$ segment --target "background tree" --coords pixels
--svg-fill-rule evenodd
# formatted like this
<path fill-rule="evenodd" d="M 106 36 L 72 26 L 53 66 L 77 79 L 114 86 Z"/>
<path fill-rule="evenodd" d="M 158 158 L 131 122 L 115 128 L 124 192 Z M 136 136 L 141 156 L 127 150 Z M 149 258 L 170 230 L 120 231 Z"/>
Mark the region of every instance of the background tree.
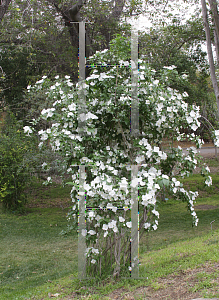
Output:
<path fill-rule="evenodd" d="M 205 118 L 209 118 L 214 126 L 217 126 L 217 115 L 215 111 L 215 100 L 212 96 L 208 81 L 209 75 L 208 71 L 209 67 L 205 52 L 202 48 L 202 45 L 205 40 L 205 34 L 201 17 L 194 17 L 187 21 L 183 24 L 181 20 L 177 19 L 173 19 L 172 22 L 158 26 L 153 25 L 147 33 L 141 32 L 139 39 L 139 49 L 140 53 L 156 71 L 156 78 L 160 80 L 160 71 L 164 66 L 175 65 L 179 74 L 187 74 L 188 78 L 188 81 L 185 86 L 183 82 L 178 82 L 173 76 L 172 81 L 172 87 L 182 92 L 186 90 L 189 96 L 186 101 L 190 104 L 194 104 L 199 105 L 201 109 L 201 113 Z M 201 129 L 202 138 L 206 140 L 212 139 L 209 135 L 209 130 L 205 128 L 206 123 Z M 204 119 L 201 120 L 205 123 Z"/>
<path fill-rule="evenodd" d="M 12 0 L 8 10 L 2 22 L 2 31 L 1 35 L 0 48 L 3 55 L 0 56 L 2 69 L 2 75 L 0 83 L 0 91 L 2 99 L 1 105 L 5 107 L 7 105 L 12 109 L 19 119 L 24 119 L 26 115 L 26 110 L 30 108 L 32 104 L 27 105 L 23 103 L 23 93 L 27 86 L 39 79 L 42 75 L 53 76 L 56 74 L 64 75 L 69 74 L 75 83 L 78 79 L 78 33 L 74 25 L 70 23 L 66 24 L 66 19 L 71 21 L 69 10 L 73 6 L 71 1 L 30 1 Z M 93 22 L 93 23 L 87 26 L 86 34 L 90 41 L 89 51 L 95 52 L 106 48 L 114 34 L 121 32 L 128 34 L 130 30 L 130 26 L 120 24 L 120 20 L 123 15 L 123 10 L 127 10 L 127 6 L 130 5 L 132 12 L 137 6 L 139 7 L 141 1 L 137 1 L 130 4 L 126 1 L 118 0 L 110 3 L 96 0 L 87 1 L 86 6 L 83 6 L 80 11 L 82 19 Z"/>
<path fill-rule="evenodd" d="M 209 62 L 211 78 L 213 86 L 217 104 L 218 112 L 219 114 L 219 89 L 216 75 L 214 61 L 213 57 L 212 46 L 211 33 L 209 24 L 207 6 L 206 7 L 206 2 L 207 1 L 203 0 L 201 1 L 202 5 L 202 13 L 205 31 L 206 37 L 207 49 Z M 218 36 L 219 30 L 219 17 L 217 9 L 217 4 L 216 0 L 209 0 L 211 11 L 213 18 L 214 33 L 215 39 L 216 50 L 218 50 L 218 44 L 219 34 Z"/>
<path fill-rule="evenodd" d="M 12 0 L 1 0 L 0 3 L 0 22 L 1 22 L 4 16 L 7 11 L 9 5 L 11 1 Z"/>

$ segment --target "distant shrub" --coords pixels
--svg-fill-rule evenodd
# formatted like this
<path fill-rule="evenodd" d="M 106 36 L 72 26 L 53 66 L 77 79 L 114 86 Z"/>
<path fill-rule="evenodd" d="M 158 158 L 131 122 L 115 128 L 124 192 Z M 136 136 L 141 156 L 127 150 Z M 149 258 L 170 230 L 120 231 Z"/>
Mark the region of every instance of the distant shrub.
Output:
<path fill-rule="evenodd" d="M 33 151 L 33 140 L 31 140 L 25 135 L 23 131 L 13 117 L 14 116 L 10 116 L 7 121 L 7 125 L 4 126 L 0 135 L 0 200 L 3 205 L 3 209 L 8 210 L 17 210 L 22 211 L 26 202 L 26 196 L 24 191 L 31 178 L 29 170 L 30 164 L 30 160 L 28 159 Z"/>

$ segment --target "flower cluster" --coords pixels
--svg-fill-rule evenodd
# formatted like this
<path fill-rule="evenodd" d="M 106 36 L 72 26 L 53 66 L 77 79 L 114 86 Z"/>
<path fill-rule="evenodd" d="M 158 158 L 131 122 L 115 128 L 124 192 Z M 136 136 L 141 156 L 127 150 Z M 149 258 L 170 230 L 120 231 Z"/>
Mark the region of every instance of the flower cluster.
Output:
<path fill-rule="evenodd" d="M 214 144 L 216 147 L 219 147 L 219 130 L 215 130 L 214 135 L 215 135 Z"/>

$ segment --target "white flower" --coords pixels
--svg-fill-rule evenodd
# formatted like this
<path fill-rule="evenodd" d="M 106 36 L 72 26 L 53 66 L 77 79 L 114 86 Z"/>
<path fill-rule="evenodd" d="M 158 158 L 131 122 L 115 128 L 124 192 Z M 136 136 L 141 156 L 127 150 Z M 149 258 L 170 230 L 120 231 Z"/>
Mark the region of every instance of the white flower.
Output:
<path fill-rule="evenodd" d="M 154 209 L 153 208 L 152 213 L 158 217 L 159 219 L 159 212 Z"/>
<path fill-rule="evenodd" d="M 43 170 L 47 165 L 48 164 L 44 162 L 42 165 Z"/>
<path fill-rule="evenodd" d="M 160 157 L 162 160 L 166 160 L 167 158 L 167 154 L 165 152 L 159 151 L 159 153 L 158 153 Z"/>
<path fill-rule="evenodd" d="M 189 115 L 186 119 L 189 124 L 193 122 L 193 117 L 192 119 Z"/>
<path fill-rule="evenodd" d="M 93 258 L 91 261 L 92 264 L 95 264 L 96 262 L 95 258 L 94 260 Z"/>
<path fill-rule="evenodd" d="M 102 220 L 102 217 L 98 215 L 97 215 L 95 219 L 96 219 L 98 223 L 100 220 L 101 218 Z"/>
<path fill-rule="evenodd" d="M 154 147 L 154 150 L 153 151 L 158 153 L 160 151 L 159 148 L 160 147 Z"/>
<path fill-rule="evenodd" d="M 215 135 L 218 136 L 219 136 L 219 130 L 215 130 Z"/>
<path fill-rule="evenodd" d="M 163 68 L 165 69 L 172 70 L 176 68 L 176 66 L 174 65 L 170 66 L 164 66 Z"/>
<path fill-rule="evenodd" d="M 65 74 L 65 78 L 68 79 L 71 77 L 67 75 L 66 76 Z"/>
<path fill-rule="evenodd" d="M 47 140 L 48 136 L 45 132 L 41 135 L 41 140 L 44 140 L 42 141 Z"/>
<path fill-rule="evenodd" d="M 76 110 L 76 106 L 75 103 L 72 103 L 72 104 L 68 106 L 68 109 L 71 111 L 75 111 Z"/>
<path fill-rule="evenodd" d="M 57 138 L 57 140 L 55 140 L 55 144 L 58 148 L 60 146 L 60 142 Z"/>
<path fill-rule="evenodd" d="M 27 133 L 29 137 L 30 132 L 31 134 L 33 132 L 31 128 L 29 126 L 25 126 L 24 128 L 23 126 L 24 132 L 25 133 Z"/>
<path fill-rule="evenodd" d="M 173 189 L 173 193 L 176 193 L 177 192 L 177 188 L 175 186 Z"/>
<path fill-rule="evenodd" d="M 116 227 L 117 226 L 113 227 L 113 230 L 115 233 L 118 232 L 118 228 Z"/>
<path fill-rule="evenodd" d="M 88 234 L 93 235 L 97 234 L 96 233 L 94 230 L 90 230 L 89 229 Z"/>
<path fill-rule="evenodd" d="M 102 226 L 103 230 L 108 230 L 108 225 L 107 224 L 103 224 L 103 228 Z"/>
<path fill-rule="evenodd" d="M 89 112 L 86 114 L 86 119 L 97 119 L 99 118 L 95 115 Z"/>
<path fill-rule="evenodd" d="M 124 222 L 125 220 L 123 217 L 119 216 L 119 222 Z"/>
<path fill-rule="evenodd" d="M 108 225 L 109 228 L 112 228 L 116 226 L 116 221 L 114 220 L 112 220 Z"/>
<path fill-rule="evenodd" d="M 194 132 L 195 131 L 197 130 L 198 126 L 194 124 L 191 126 L 191 128 Z"/>
<path fill-rule="evenodd" d="M 47 114 L 46 118 L 51 117 L 52 117 L 53 113 L 54 110 L 55 112 L 55 108 L 51 108 L 47 109 L 43 109 L 41 113 L 43 115 Z"/>
<path fill-rule="evenodd" d="M 93 253 L 98 254 L 99 254 L 99 250 L 94 248 L 92 250 Z"/>
<path fill-rule="evenodd" d="M 212 179 L 209 175 L 208 177 L 205 181 L 205 183 L 206 185 L 211 186 L 212 184 Z"/>
<path fill-rule="evenodd" d="M 217 139 L 214 140 L 214 145 L 217 147 L 219 147 L 219 139 L 215 140 Z"/>
<path fill-rule="evenodd" d="M 58 75 L 54 77 L 56 78 L 54 79 L 59 79 L 59 75 Z"/>
<path fill-rule="evenodd" d="M 143 154 L 142 156 L 137 156 L 135 160 L 139 165 L 142 161 L 144 161 L 145 158 Z"/>
<path fill-rule="evenodd" d="M 95 214 L 94 211 L 89 211 L 89 217 L 92 218 L 96 215 Z M 86 190 L 85 186 L 84 187 Z M 86 183 L 85 182 L 85 184 L 86 184 Z"/>
<path fill-rule="evenodd" d="M 145 229 L 147 229 L 152 225 L 149 223 L 145 223 L 144 226 Z"/>
<path fill-rule="evenodd" d="M 193 110 L 190 112 L 190 116 L 193 118 L 195 118 L 196 114 Z"/>
<path fill-rule="evenodd" d="M 126 222 L 126 226 L 129 228 L 133 227 L 132 226 L 132 222 Z"/>
<path fill-rule="evenodd" d="M 178 181 L 176 181 L 175 184 L 176 187 L 180 186 L 180 182 Z"/>
<path fill-rule="evenodd" d="M 205 167 L 205 168 L 207 172 L 210 172 L 210 170 L 208 166 Z"/>
<path fill-rule="evenodd" d="M 156 229 L 158 228 L 156 224 L 155 224 L 152 226 L 154 230 L 158 230 Z"/>
<path fill-rule="evenodd" d="M 51 182 L 51 177 L 48 177 L 47 180 L 49 182 Z"/>
<path fill-rule="evenodd" d="M 189 75 L 183 74 L 182 77 L 184 79 L 186 79 L 188 76 Z"/>
<path fill-rule="evenodd" d="M 36 84 L 44 83 L 42 82 L 45 80 L 42 79 L 36 82 Z"/>
<path fill-rule="evenodd" d="M 124 177 L 123 177 L 120 184 L 120 190 L 128 191 L 127 190 L 128 183 L 126 178 Z"/>

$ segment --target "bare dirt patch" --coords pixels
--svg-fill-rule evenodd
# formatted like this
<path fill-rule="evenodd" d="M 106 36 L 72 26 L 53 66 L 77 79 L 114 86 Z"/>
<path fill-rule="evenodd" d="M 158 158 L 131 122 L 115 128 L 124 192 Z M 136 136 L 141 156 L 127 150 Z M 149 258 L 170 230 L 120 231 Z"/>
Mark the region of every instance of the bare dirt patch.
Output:
<path fill-rule="evenodd" d="M 193 208 L 197 209 L 204 210 L 216 209 L 217 207 L 218 206 L 208 205 L 197 205 Z"/>
<path fill-rule="evenodd" d="M 26 206 L 28 208 L 36 208 L 41 207 L 39 208 L 57 207 L 61 207 L 62 209 L 70 207 L 72 203 L 70 199 L 68 198 L 58 198 L 51 200 L 53 201 L 48 201 L 48 199 L 45 200 L 43 199 L 40 200 L 36 198 L 34 200 L 34 198 L 30 201 L 32 202 L 27 203 Z"/>
<path fill-rule="evenodd" d="M 154 288 L 150 286 L 141 287 L 132 292 L 125 292 L 122 288 L 114 291 L 108 295 L 103 298 L 104 299 L 134 300 L 139 298 L 147 300 L 162 300 L 166 299 L 177 300 L 189 300 L 197 298 L 201 298 L 201 291 L 192 292 L 192 289 L 202 280 L 197 277 L 198 273 L 204 272 L 209 275 L 219 268 L 219 262 L 214 264 L 208 263 L 198 268 L 194 269 L 190 269 L 183 271 L 178 272 L 178 274 L 170 275 L 164 278 L 159 278 L 154 285 Z M 217 293 L 217 286 L 216 290 L 212 289 L 211 292 L 213 293 Z M 215 279 L 218 283 L 219 277 Z"/>

